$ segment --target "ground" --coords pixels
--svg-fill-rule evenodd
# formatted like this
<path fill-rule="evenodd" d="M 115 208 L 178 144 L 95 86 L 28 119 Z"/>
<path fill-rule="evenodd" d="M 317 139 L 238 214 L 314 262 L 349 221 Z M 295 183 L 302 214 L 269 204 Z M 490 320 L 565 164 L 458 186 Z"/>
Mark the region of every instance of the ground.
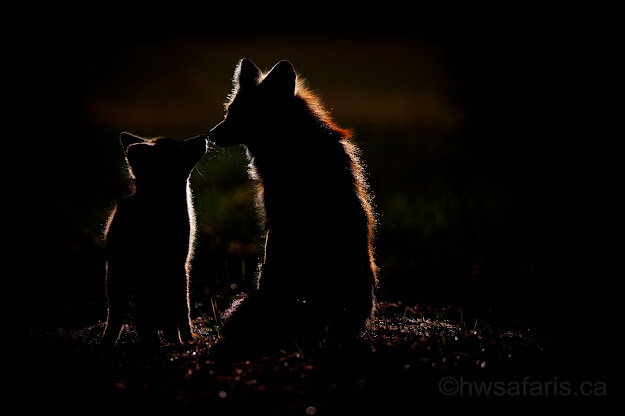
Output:
<path fill-rule="evenodd" d="M 96 343 L 104 328 L 104 322 L 78 330 L 34 331 L 23 332 L 16 351 L 6 359 L 17 364 L 14 399 L 21 398 L 26 407 L 65 408 L 124 406 L 160 409 L 174 407 L 211 410 L 209 414 L 270 414 L 274 415 L 355 414 L 361 411 L 400 409 L 417 409 L 425 403 L 461 402 L 467 400 L 553 397 L 568 392 L 554 383 L 553 374 L 549 374 L 550 342 L 527 331 L 511 331 L 461 319 L 457 323 L 443 318 L 445 311 L 381 301 L 376 317 L 354 345 L 342 348 L 326 347 L 314 352 L 292 350 L 248 361 L 229 364 L 213 362 L 209 351 L 218 336 L 211 318 L 199 318 L 194 321 L 199 338 L 182 346 L 164 344 L 151 351 L 137 344 L 134 329 L 127 326 L 114 350 L 104 350 Z"/>

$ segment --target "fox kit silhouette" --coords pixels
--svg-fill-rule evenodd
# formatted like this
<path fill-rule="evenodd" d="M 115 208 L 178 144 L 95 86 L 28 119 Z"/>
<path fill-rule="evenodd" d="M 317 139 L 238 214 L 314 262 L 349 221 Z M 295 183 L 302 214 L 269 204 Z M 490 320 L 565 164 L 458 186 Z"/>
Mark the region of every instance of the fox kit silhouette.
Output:
<path fill-rule="evenodd" d="M 266 230 L 265 255 L 255 290 L 247 298 L 233 305 L 227 313 L 222 342 L 234 349 L 240 347 L 237 342 L 252 346 L 280 338 L 280 342 L 319 344 L 320 340 L 335 339 L 339 341 L 355 337 L 371 316 L 374 305 L 373 290 L 377 282 L 377 269 L 374 262 L 372 243 L 375 220 L 364 169 L 350 131 L 338 127 L 323 108 L 318 98 L 305 87 L 289 61 L 280 61 L 265 75 L 250 60 L 242 59 L 236 68 L 233 79 L 233 91 L 226 105 L 226 117 L 209 132 L 209 139 L 219 146 L 245 145 L 250 162 L 250 175 L 257 183 L 257 202 Z"/>
<path fill-rule="evenodd" d="M 195 223 L 189 179 L 192 170 L 207 150 L 206 136 L 200 136 L 184 141 L 167 138 L 146 139 L 124 132 L 120 138 L 133 183 L 132 193 L 121 200 L 110 217 L 105 232 L 107 261 L 106 290 L 108 301 L 108 317 L 102 344 L 114 344 L 117 340 L 132 299 L 134 298 L 137 331 L 142 339 L 149 343 L 160 342 L 158 331 L 162 329 L 165 342 L 189 341 L 192 337 L 189 311 L 188 276 L 194 243 Z"/>

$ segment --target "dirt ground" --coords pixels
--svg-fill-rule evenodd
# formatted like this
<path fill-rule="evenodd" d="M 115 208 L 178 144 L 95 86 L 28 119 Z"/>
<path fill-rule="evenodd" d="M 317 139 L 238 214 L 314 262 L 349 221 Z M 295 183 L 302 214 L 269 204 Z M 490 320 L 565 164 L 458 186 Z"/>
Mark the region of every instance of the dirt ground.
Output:
<path fill-rule="evenodd" d="M 513 331 L 474 322 L 455 322 L 423 316 L 423 309 L 389 302 L 381 302 L 377 316 L 354 344 L 348 347 L 321 348 L 316 351 L 281 351 L 273 355 L 234 363 L 214 362 L 210 350 L 217 338 L 214 325 L 201 318 L 194 320 L 198 336 L 193 342 L 183 345 L 163 345 L 149 350 L 138 344 L 134 328 L 127 326 L 114 350 L 105 350 L 97 343 L 105 325 L 100 323 L 77 330 L 23 331 L 14 351 L 4 359 L 15 369 L 13 400 L 19 400 L 26 409 L 95 409 L 119 406 L 146 409 L 180 408 L 204 409 L 212 414 L 265 414 L 278 415 L 353 414 L 368 411 L 418 410 L 425 404 L 444 405 L 478 401 L 496 403 L 504 399 L 532 399 L 539 400 L 577 393 L 576 386 L 569 384 L 559 385 L 550 371 L 551 349 L 549 341 L 529 332 Z"/>

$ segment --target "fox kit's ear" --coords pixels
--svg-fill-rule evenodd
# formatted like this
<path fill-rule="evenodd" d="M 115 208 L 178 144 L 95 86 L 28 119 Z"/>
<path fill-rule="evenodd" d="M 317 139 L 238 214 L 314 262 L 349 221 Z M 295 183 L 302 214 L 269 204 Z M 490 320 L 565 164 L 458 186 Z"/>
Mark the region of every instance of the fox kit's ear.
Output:
<path fill-rule="evenodd" d="M 257 66 L 251 61 L 243 57 L 239 62 L 235 70 L 233 81 L 242 87 L 253 86 L 257 85 L 261 72 Z"/>
<path fill-rule="evenodd" d="M 292 96 L 295 94 L 295 89 L 297 76 L 291 63 L 287 60 L 282 60 L 275 65 L 268 73 L 263 81 L 263 85 L 270 85 L 273 90 L 281 94 L 282 93 Z"/>
<path fill-rule="evenodd" d="M 142 143 L 146 140 L 140 137 L 127 132 L 122 132 L 120 135 L 120 141 L 125 153 L 127 152 L 129 146 L 134 145 L 132 144 Z"/>

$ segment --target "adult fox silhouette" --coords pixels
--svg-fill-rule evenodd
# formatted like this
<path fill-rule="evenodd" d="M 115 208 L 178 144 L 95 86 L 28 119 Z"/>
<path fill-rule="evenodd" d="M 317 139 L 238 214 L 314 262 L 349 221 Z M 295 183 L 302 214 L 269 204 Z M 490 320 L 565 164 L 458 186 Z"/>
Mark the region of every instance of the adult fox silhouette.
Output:
<path fill-rule="evenodd" d="M 314 345 L 327 338 L 342 340 L 354 337 L 371 317 L 374 305 L 373 290 L 377 280 L 372 243 L 375 221 L 363 165 L 349 130 L 341 129 L 334 123 L 317 98 L 303 85 L 290 62 L 281 60 L 265 75 L 250 60 L 242 59 L 236 68 L 233 79 L 234 89 L 226 105 L 227 114 L 224 119 L 209 132 L 209 139 L 219 146 L 245 145 L 250 162 L 250 176 L 257 182 L 257 204 L 263 218 L 266 232 L 265 254 L 256 289 L 244 300 L 235 304 L 227 313 L 222 343 L 225 349 L 249 348 L 268 343 Z"/>
<path fill-rule="evenodd" d="M 108 301 L 108 315 L 106 328 L 102 340 L 103 344 L 114 344 L 119 335 L 132 298 L 135 304 L 136 326 L 141 338 L 150 344 L 160 342 L 158 331 L 162 329 L 165 342 L 189 341 L 192 337 L 192 333 L 189 313 L 188 274 L 194 245 L 195 223 L 189 180 L 191 171 L 207 150 L 206 136 L 200 136 L 184 141 L 167 138 L 146 139 L 127 133 L 122 133 L 120 139 L 133 183 L 132 193 L 122 199 L 109 219 L 105 232 L 107 261 L 106 289 Z"/>

